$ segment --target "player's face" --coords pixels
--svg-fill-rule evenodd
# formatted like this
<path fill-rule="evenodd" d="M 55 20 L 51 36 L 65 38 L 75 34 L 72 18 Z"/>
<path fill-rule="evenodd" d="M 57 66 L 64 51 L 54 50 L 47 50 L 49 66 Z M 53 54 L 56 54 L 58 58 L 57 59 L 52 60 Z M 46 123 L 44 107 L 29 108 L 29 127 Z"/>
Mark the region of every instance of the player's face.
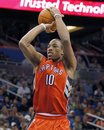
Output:
<path fill-rule="evenodd" d="M 51 41 L 50 42 L 47 49 L 47 53 L 48 59 L 56 60 L 60 59 L 61 56 L 62 58 L 63 52 L 62 46 L 59 40 L 55 39 Z"/>

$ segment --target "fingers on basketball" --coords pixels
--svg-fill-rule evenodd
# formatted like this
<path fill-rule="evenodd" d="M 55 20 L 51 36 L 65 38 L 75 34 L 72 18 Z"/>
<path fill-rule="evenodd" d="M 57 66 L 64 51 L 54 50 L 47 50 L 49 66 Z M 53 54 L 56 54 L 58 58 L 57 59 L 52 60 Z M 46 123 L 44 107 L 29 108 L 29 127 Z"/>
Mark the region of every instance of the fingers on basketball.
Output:
<path fill-rule="evenodd" d="M 52 30 L 52 32 L 56 30 L 56 27 L 55 20 L 51 13 L 48 9 L 45 9 L 41 11 L 38 16 L 38 23 L 41 24 L 41 23 L 48 24 L 52 24 L 50 23 L 54 22 L 54 25 L 53 23 L 50 29 Z"/>

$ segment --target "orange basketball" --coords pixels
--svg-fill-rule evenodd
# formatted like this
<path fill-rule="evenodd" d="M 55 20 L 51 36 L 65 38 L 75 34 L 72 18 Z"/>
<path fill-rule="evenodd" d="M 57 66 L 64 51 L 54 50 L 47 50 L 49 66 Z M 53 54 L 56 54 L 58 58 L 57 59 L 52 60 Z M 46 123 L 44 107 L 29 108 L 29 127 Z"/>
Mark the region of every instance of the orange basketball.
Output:
<path fill-rule="evenodd" d="M 54 21 L 56 20 L 54 18 L 48 9 L 45 9 L 43 10 L 39 13 L 38 19 L 38 23 L 41 24 L 41 23 L 48 24 L 49 23 L 50 24 Z M 51 28 L 52 31 L 55 31 L 56 29 L 56 25 L 53 25 Z"/>

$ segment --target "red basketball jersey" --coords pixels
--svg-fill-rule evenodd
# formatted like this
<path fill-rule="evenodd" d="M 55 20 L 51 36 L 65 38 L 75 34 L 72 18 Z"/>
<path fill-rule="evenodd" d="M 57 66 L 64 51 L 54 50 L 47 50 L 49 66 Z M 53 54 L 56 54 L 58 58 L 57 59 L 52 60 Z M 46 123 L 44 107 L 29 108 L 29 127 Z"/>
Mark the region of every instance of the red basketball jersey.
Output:
<path fill-rule="evenodd" d="M 36 71 L 34 82 L 34 87 L 35 89 L 33 102 L 34 108 L 37 114 L 38 113 L 42 113 L 59 114 L 66 114 L 67 112 L 67 99 L 70 93 L 70 91 L 72 87 L 71 80 L 68 76 L 66 71 L 65 70 L 64 65 L 62 61 L 56 62 L 51 61 L 53 60 L 48 60 L 44 57 L 43 57 L 41 62 Z"/>

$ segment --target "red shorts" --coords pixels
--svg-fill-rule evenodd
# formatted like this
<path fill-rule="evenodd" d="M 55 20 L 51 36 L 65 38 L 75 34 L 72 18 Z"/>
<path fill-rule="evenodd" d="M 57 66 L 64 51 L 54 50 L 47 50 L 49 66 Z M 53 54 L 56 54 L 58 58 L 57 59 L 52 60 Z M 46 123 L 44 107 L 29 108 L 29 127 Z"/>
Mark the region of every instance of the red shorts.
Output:
<path fill-rule="evenodd" d="M 36 115 L 35 117 L 29 126 L 27 130 L 70 130 L 70 123 L 66 116 L 60 116 L 54 117 L 50 116 L 52 117 L 46 116 Z"/>

